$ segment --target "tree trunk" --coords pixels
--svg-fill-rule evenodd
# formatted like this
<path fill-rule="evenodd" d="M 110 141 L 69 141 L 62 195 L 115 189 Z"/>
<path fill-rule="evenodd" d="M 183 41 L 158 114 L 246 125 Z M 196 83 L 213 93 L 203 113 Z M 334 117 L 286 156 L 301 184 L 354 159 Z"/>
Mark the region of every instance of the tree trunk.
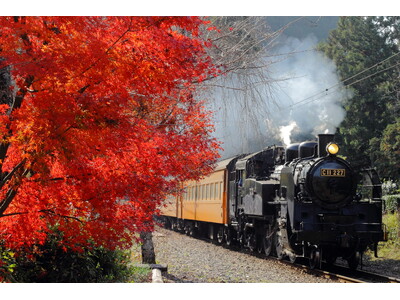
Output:
<path fill-rule="evenodd" d="M 155 254 L 153 242 L 152 237 L 152 232 L 142 232 L 140 233 L 140 237 L 142 240 L 142 244 L 141 248 L 142 254 L 142 263 L 147 264 L 154 264 L 156 263 L 155 258 Z"/>

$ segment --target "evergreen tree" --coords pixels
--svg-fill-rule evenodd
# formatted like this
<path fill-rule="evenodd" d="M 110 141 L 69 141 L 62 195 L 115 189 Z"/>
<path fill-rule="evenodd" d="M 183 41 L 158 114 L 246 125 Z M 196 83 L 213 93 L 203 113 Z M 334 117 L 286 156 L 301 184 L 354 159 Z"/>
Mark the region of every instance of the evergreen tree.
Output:
<path fill-rule="evenodd" d="M 387 126 L 383 132 L 379 145 L 381 150 L 379 158 L 382 166 L 382 173 L 385 177 L 389 177 L 396 180 L 400 180 L 400 96 L 400 54 L 399 50 L 400 34 L 400 16 L 393 16 L 391 17 L 376 17 L 375 21 L 378 27 L 379 32 L 384 36 L 386 43 L 392 47 L 395 53 L 393 59 L 391 59 L 391 65 L 393 72 L 387 74 L 388 78 L 386 84 L 382 87 L 384 91 L 387 110 L 389 117 Z"/>
<path fill-rule="evenodd" d="M 388 95 L 395 68 L 392 67 L 395 62 L 395 44 L 387 42 L 388 36 L 382 28 L 387 28 L 375 17 L 340 17 L 337 28 L 331 32 L 326 43 L 322 43 L 319 47 L 327 56 L 335 61 L 339 74 L 345 85 L 353 89 L 353 97 L 342 102 L 347 114 L 338 131 L 339 138 L 344 146 L 345 155 L 359 167 L 371 165 L 377 167 L 382 176 L 388 176 L 384 169 L 388 165 L 383 162 L 380 143 L 385 129 L 388 125 L 394 122 L 395 118 L 390 109 L 392 101 L 388 101 Z"/>

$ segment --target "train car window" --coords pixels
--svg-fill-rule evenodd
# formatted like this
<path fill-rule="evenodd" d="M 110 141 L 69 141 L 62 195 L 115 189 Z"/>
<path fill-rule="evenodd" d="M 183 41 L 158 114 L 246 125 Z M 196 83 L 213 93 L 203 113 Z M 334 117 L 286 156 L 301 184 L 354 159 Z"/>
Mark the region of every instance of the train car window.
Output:
<path fill-rule="evenodd" d="M 188 190 L 187 187 L 185 187 L 183 193 L 183 200 L 186 201 L 187 201 L 187 194 Z"/>
<path fill-rule="evenodd" d="M 220 198 L 219 191 L 219 187 L 220 183 L 216 183 L 215 186 L 215 198 Z"/>
<path fill-rule="evenodd" d="M 192 189 L 192 200 L 195 201 L 196 197 L 196 186 L 193 186 Z"/>
<path fill-rule="evenodd" d="M 215 185 L 215 183 L 211 183 L 210 186 L 210 198 L 213 199 L 214 199 Z"/>

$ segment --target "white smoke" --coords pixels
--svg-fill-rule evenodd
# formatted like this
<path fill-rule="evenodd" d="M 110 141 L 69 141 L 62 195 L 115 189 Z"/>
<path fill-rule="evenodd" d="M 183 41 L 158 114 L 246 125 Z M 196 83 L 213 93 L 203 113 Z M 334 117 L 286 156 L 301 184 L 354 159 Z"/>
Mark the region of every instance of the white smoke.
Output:
<path fill-rule="evenodd" d="M 276 48 L 275 53 L 266 63 L 273 65 L 269 70 L 272 74 L 274 84 L 268 86 L 268 93 L 260 89 L 255 92 L 263 96 L 263 103 L 252 106 L 241 102 L 225 100 L 235 98 L 234 90 L 226 91 L 219 90 L 214 93 L 215 100 L 211 108 L 215 111 L 216 137 L 223 142 L 224 151 L 221 156 L 225 158 L 240 153 L 247 153 L 260 150 L 264 147 L 275 144 L 288 144 L 314 138 L 320 133 L 334 133 L 344 118 L 345 112 L 340 103 L 345 99 L 351 96 L 340 82 L 334 63 L 314 49 L 317 43 L 317 39 L 312 35 L 302 40 L 288 36 L 280 43 L 282 47 Z M 281 55 L 291 53 L 285 57 Z M 249 109 L 252 113 L 249 117 Z M 271 89 L 273 91 L 271 99 Z"/>
<path fill-rule="evenodd" d="M 272 112 L 268 123 L 279 128 L 286 126 L 290 126 L 294 121 L 297 125 L 294 134 L 297 141 L 314 138 L 317 134 L 326 132 L 335 133 L 336 129 L 344 119 L 345 115 L 345 111 L 341 105 L 342 101 L 350 96 L 350 94 L 341 83 L 337 74 L 336 67 L 333 62 L 315 50 L 313 50 L 317 43 L 317 39 L 312 35 L 302 40 L 290 37 L 283 42 L 284 45 L 277 50 L 277 53 L 294 53 L 275 65 L 275 74 L 282 78 L 287 78 L 286 80 L 279 82 L 279 90 L 276 91 L 275 96 L 278 105 Z M 270 131 L 274 131 L 272 127 Z"/>
<path fill-rule="evenodd" d="M 283 142 L 285 146 L 287 146 L 291 144 L 291 136 L 293 129 L 295 129 L 297 126 L 296 122 L 292 121 L 289 125 L 285 126 L 281 126 L 279 129 L 280 131 L 280 137 Z"/>

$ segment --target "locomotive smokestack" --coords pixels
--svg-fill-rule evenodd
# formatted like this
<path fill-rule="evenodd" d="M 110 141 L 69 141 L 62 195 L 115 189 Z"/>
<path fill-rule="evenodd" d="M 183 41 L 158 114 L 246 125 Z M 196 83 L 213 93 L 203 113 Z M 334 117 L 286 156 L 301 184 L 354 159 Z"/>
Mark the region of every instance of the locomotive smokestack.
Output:
<path fill-rule="evenodd" d="M 319 134 L 318 137 L 318 155 L 319 157 L 323 157 L 327 155 L 328 154 L 326 151 L 326 147 L 329 143 L 333 141 L 334 137 L 334 134 Z"/>

